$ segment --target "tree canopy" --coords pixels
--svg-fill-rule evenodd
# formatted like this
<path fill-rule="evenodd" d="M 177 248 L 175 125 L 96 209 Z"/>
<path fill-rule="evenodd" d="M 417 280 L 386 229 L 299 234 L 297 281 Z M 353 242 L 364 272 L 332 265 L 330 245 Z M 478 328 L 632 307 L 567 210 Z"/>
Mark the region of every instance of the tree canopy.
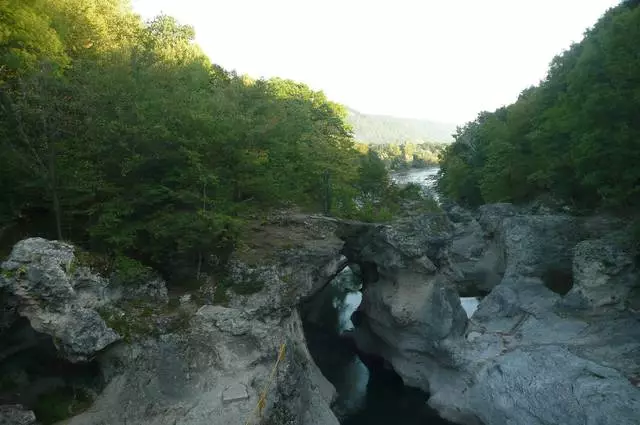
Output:
<path fill-rule="evenodd" d="M 546 78 L 537 86 L 524 90 L 515 103 L 492 112 L 481 112 L 475 120 L 458 129 L 453 144 L 445 150 L 439 181 L 440 190 L 450 198 L 471 205 L 500 201 L 525 202 L 542 196 L 549 197 L 582 208 L 604 208 L 627 209 L 640 207 L 640 93 L 640 56 L 637 49 L 640 36 L 640 9 L 635 1 L 627 1 L 607 12 L 585 35 L 584 39 L 555 57 L 551 63 Z"/>
<path fill-rule="evenodd" d="M 324 205 L 335 214 L 358 215 L 358 196 L 373 204 L 371 184 L 388 187 L 388 176 L 373 158 L 356 151 L 350 127 L 345 123 L 346 110 L 305 85 L 284 79 L 254 80 L 225 70 L 211 62 L 194 42 L 194 29 L 164 15 L 143 23 L 125 0 L 0 0 L 0 233 L 5 243 L 19 236 L 38 235 L 74 241 L 92 250 L 128 256 L 167 272 L 201 263 L 204 256 L 230 251 L 244 218 L 254 213 L 293 204 L 303 208 L 319 209 Z"/>
<path fill-rule="evenodd" d="M 348 121 L 354 129 L 354 135 L 357 141 L 374 145 L 379 144 L 387 144 L 412 143 L 416 144 L 429 143 L 438 143 L 442 144 L 452 142 L 452 135 L 455 130 L 455 125 L 449 123 L 426 120 L 394 117 L 390 116 L 364 114 L 351 109 L 348 112 Z"/>

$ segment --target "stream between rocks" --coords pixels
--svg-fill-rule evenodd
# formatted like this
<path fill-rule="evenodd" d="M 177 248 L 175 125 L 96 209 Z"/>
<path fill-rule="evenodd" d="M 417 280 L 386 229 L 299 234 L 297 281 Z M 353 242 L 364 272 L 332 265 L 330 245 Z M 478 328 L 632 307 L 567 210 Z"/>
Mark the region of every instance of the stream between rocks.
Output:
<path fill-rule="evenodd" d="M 360 278 L 348 266 L 324 289 L 305 308 L 304 330 L 310 352 L 323 374 L 336 388 L 338 396 L 332 408 L 343 425 L 441 425 L 450 423 L 440 418 L 436 412 L 427 405 L 428 395 L 419 390 L 405 386 L 399 376 L 377 359 L 361 359 L 349 336 L 354 326 L 350 318 L 357 309 L 362 299 Z M 470 316 L 476 308 L 479 300 L 472 298 L 462 298 L 462 305 Z"/>

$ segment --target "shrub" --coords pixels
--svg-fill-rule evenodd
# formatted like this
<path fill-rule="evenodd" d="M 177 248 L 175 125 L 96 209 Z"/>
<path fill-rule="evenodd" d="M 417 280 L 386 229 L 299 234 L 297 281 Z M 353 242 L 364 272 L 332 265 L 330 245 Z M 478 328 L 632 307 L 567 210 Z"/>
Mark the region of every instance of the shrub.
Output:
<path fill-rule="evenodd" d="M 133 259 L 125 256 L 120 255 L 116 257 L 114 264 L 114 270 L 112 278 L 116 283 L 123 285 L 133 285 L 138 284 L 153 278 L 153 273 L 152 269 Z"/>

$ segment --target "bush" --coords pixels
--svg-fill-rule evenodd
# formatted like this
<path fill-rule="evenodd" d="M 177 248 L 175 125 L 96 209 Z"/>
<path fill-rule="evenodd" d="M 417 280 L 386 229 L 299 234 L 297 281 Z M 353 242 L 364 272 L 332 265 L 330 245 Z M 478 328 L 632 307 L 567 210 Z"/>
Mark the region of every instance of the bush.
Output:
<path fill-rule="evenodd" d="M 120 255 L 115 258 L 114 265 L 114 271 L 112 277 L 113 281 L 122 285 L 133 285 L 142 283 L 153 278 L 153 273 L 152 269 L 133 259 L 125 256 Z"/>

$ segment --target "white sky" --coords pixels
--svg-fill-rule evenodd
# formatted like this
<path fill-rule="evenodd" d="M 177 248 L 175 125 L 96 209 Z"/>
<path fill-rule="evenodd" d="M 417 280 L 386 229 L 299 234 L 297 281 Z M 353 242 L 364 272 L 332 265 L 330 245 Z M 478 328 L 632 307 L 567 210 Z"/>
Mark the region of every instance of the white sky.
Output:
<path fill-rule="evenodd" d="M 278 76 L 304 82 L 315 89 L 324 91 L 329 98 L 363 112 L 447 121 L 460 124 L 472 119 L 482 110 L 491 110 L 514 101 L 521 90 L 543 79 L 550 60 L 574 41 L 579 41 L 585 29 L 593 25 L 602 14 L 620 0 L 285 0 L 132 0 L 135 10 L 146 19 L 163 12 L 195 27 L 198 42 L 215 64 L 255 77 Z"/>

